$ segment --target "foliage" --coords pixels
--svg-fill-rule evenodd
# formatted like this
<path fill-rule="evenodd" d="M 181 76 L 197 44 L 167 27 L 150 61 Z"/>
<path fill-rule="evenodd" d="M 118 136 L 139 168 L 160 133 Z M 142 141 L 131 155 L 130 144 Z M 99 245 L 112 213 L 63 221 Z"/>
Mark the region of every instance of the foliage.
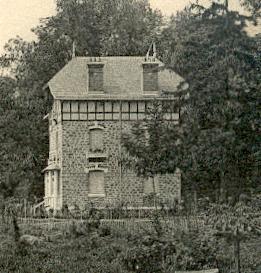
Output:
<path fill-rule="evenodd" d="M 260 86 L 260 55 L 256 54 L 258 45 L 255 39 L 248 36 L 245 32 L 246 21 L 251 19 L 229 10 L 222 4 L 213 2 L 209 9 L 198 5 L 193 5 L 173 19 L 169 27 L 164 30 L 161 39 L 162 57 L 169 67 L 180 74 L 189 87 L 184 90 L 184 84 L 180 85 L 179 94 L 180 98 L 179 105 L 181 109 L 180 127 L 180 141 L 178 149 L 178 164 L 182 171 L 182 176 L 185 188 L 210 196 L 213 200 L 224 199 L 232 195 L 237 201 L 241 193 L 257 187 L 256 180 L 258 173 L 260 142 L 259 134 L 260 112 L 258 108 L 258 102 Z"/>
<path fill-rule="evenodd" d="M 146 273 L 153 272 L 162 272 L 162 268 L 163 264 L 165 264 L 167 256 L 172 254 L 176 251 L 174 243 L 166 238 L 159 238 L 152 235 L 148 235 L 141 238 L 132 239 L 131 244 L 133 245 L 127 250 L 123 259 L 126 266 L 129 272 L 142 272 Z"/>
<path fill-rule="evenodd" d="M 207 218 L 207 223 L 210 225 L 214 232 L 214 235 L 220 238 L 224 238 L 228 245 L 233 246 L 233 255 L 235 262 L 235 272 L 241 272 L 241 258 L 242 242 L 246 240 L 250 240 L 257 239 L 260 235 L 261 232 L 260 227 L 260 210 L 257 210 L 250 205 L 252 204 L 247 204 L 242 200 L 233 206 L 225 204 L 221 205 L 217 204 L 211 204 L 209 210 L 209 214 Z M 252 269 L 256 269 L 258 265 L 256 262 Z"/>
<path fill-rule="evenodd" d="M 81 55 L 85 55 L 87 50 L 89 56 L 106 55 L 144 55 L 158 31 L 161 25 L 162 17 L 160 13 L 151 9 L 148 0 L 111 0 L 107 1 L 99 0 L 92 1 L 86 0 L 82 1 L 62 0 L 57 0 L 58 17 L 62 24 L 66 34 L 70 37 L 71 41 L 75 39 L 77 46 L 77 54 Z"/>
<path fill-rule="evenodd" d="M 122 135 L 122 142 L 125 149 L 125 155 L 122 160 L 122 164 L 125 168 L 129 168 L 135 171 L 138 176 L 142 176 L 146 178 L 152 178 L 153 184 L 153 196 L 155 206 L 157 199 L 155 189 L 155 176 L 162 173 L 174 172 L 176 168 L 176 148 L 177 134 L 176 127 L 171 124 L 171 122 L 164 121 L 164 116 L 169 106 L 163 104 L 159 100 L 154 100 L 152 107 L 149 108 L 146 116 L 143 122 L 139 122 L 132 127 L 130 132 L 127 132 Z"/>
<path fill-rule="evenodd" d="M 214 224 L 214 219 L 223 219 L 222 212 L 226 215 L 231 209 L 210 204 L 208 215 L 209 222 L 198 230 L 178 231 L 165 230 L 156 217 L 153 221 L 155 230 L 144 230 L 137 233 L 133 232 L 128 234 L 120 226 L 116 232 L 99 225 L 91 226 L 87 223 L 75 222 L 70 222 L 66 225 L 57 226 L 50 230 L 46 225 L 19 225 L 19 234 L 15 231 L 15 226 L 9 225 L 5 231 L 1 228 L 0 239 L 0 272 L 30 272 L 29 269 L 34 268 L 35 272 L 96 272 L 100 273 L 109 272 L 170 272 L 178 270 L 199 270 L 218 267 L 221 273 L 233 272 L 234 255 L 233 247 L 229 241 L 222 237 L 216 236 L 217 229 Z M 242 273 L 257 273 L 261 264 L 260 255 L 260 238 L 253 233 L 249 238 L 241 243 L 241 259 Z M 28 234 L 35 236 L 41 239 L 37 245 L 19 247 L 15 239 L 15 234 L 21 235 Z M 248 220 L 254 217 L 247 207 L 244 211 L 246 220 L 260 226 L 256 221 Z M 237 210 L 243 206 L 238 205 Z"/>
<path fill-rule="evenodd" d="M 37 192 L 42 194 L 41 179 L 41 171 L 46 159 L 47 141 L 40 141 L 46 138 L 48 133 L 42 121 L 43 110 L 42 106 L 36 106 L 39 102 L 38 98 L 28 100 L 25 96 L 23 97 L 19 95 L 20 89 L 17 79 L 5 78 L 1 78 L 0 93 L 1 98 L 0 102 L 1 116 L 0 125 L 1 129 L 0 133 L 1 147 L 1 193 L 6 197 L 10 196 L 23 197 L 27 196 L 30 191 L 32 196 Z M 6 82 L 11 82 L 13 85 L 7 85 Z"/>

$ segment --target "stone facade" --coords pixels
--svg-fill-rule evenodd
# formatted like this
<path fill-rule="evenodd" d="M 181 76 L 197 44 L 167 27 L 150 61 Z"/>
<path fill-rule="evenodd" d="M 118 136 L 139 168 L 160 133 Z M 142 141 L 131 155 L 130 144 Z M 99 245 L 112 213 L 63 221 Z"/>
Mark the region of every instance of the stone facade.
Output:
<path fill-rule="evenodd" d="M 50 147 L 48 165 L 45 171 L 45 206 L 59 211 L 65 204 L 69 207 L 77 205 L 78 207 L 83 208 L 91 203 L 101 207 L 115 205 L 124 202 L 131 206 L 152 206 L 149 197 L 153 190 L 153 183 L 147 179 L 138 176 L 132 171 L 121 165 L 121 158 L 124 154 L 124 150 L 121 146 L 121 137 L 122 133 L 129 131 L 136 122 L 142 122 L 146 114 L 147 109 L 154 99 L 158 97 L 158 81 L 166 79 L 158 79 L 158 75 L 154 75 L 150 82 L 147 76 L 146 85 L 151 86 L 157 84 L 155 89 L 151 88 L 154 93 L 151 98 L 146 95 L 146 99 L 139 94 L 126 96 L 123 101 L 114 94 L 114 99 L 105 92 L 111 88 L 106 87 L 106 77 L 110 76 L 119 82 L 118 86 L 125 86 L 122 78 L 117 76 L 124 72 L 112 60 L 113 71 L 108 69 L 105 62 L 104 70 L 105 86 L 103 96 L 89 98 L 88 94 L 84 100 L 79 92 L 78 98 L 74 93 L 75 98 L 68 99 L 67 95 L 60 98 L 55 98 L 55 91 L 61 89 L 60 87 L 66 79 L 61 77 L 61 83 L 57 84 L 58 80 L 51 84 L 53 89 L 54 101 L 52 110 L 49 114 L 49 125 Z M 175 174 L 161 175 L 155 178 L 155 188 L 159 200 L 166 202 L 180 201 L 181 192 L 181 181 L 180 174 L 177 170 Z M 143 72 L 132 63 L 133 80 L 124 74 L 129 84 L 138 80 L 134 73 L 139 72 L 142 78 Z M 166 116 L 167 120 L 177 122 L 177 114 L 171 110 Z M 120 64 L 126 62 L 125 59 L 116 60 Z M 136 87 L 140 86 L 142 92 L 143 86 L 138 83 Z M 101 77 L 94 74 L 94 79 Z M 164 103 L 170 100 L 164 99 Z M 76 87 L 81 86 L 80 82 Z"/>
<path fill-rule="evenodd" d="M 119 147 L 121 132 L 120 123 L 116 121 L 109 121 L 97 122 L 99 126 L 104 127 L 104 151 L 105 157 L 104 162 L 100 162 L 99 166 L 108 170 L 104 176 L 105 197 L 97 198 L 93 197 L 89 197 L 88 186 L 88 169 L 96 164 L 89 162 L 88 154 L 90 153 L 89 146 L 89 127 L 94 125 L 94 122 L 70 121 L 64 121 L 62 127 L 63 142 L 62 151 L 62 158 L 61 179 L 63 187 L 63 202 L 70 206 L 76 204 L 84 207 L 86 203 L 99 201 L 104 205 L 117 201 L 128 201 L 131 203 L 143 203 L 144 194 L 143 190 L 144 186 L 144 179 L 136 176 L 132 171 L 122 168 L 122 176 L 120 173 L 119 163 L 120 157 L 120 147 Z M 178 200 L 180 197 L 180 179 L 178 175 L 169 174 L 160 176 L 159 181 L 159 187 L 158 194 L 164 198 L 174 198 Z M 123 131 L 130 128 L 131 122 L 122 123 Z"/>

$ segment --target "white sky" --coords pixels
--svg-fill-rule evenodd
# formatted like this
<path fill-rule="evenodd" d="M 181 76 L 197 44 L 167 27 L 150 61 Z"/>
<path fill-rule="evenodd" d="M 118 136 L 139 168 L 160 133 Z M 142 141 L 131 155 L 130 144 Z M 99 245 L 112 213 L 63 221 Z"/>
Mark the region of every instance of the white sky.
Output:
<path fill-rule="evenodd" d="M 31 40 L 35 38 L 30 29 L 34 27 L 39 23 L 39 19 L 50 16 L 55 14 L 55 0 L 0 0 L 0 54 L 3 53 L 3 46 L 10 38 L 14 38 L 18 35 L 27 40 Z M 152 7 L 160 9 L 165 15 L 169 15 L 175 12 L 184 8 L 189 2 L 193 2 L 193 0 L 150 0 Z M 230 0 L 230 9 L 240 9 L 239 4 L 239 0 Z M 200 3 L 207 3 L 209 0 L 200 0 Z"/>

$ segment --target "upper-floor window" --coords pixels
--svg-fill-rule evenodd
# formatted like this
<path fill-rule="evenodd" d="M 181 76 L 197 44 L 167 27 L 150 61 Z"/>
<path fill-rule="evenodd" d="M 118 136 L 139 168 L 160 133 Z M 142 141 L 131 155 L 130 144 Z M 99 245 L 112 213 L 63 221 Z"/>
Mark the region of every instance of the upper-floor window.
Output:
<path fill-rule="evenodd" d="M 103 67 L 104 65 L 100 63 L 96 63 L 94 64 L 88 64 L 88 71 L 89 75 L 88 79 L 88 88 L 89 92 L 103 92 Z"/>
<path fill-rule="evenodd" d="M 156 63 L 144 63 L 143 66 L 143 91 L 146 92 L 154 91 L 158 91 L 158 64 Z"/>
<path fill-rule="evenodd" d="M 103 130 L 100 128 L 94 128 L 90 130 L 90 150 L 93 152 L 102 152 L 104 148 L 103 137 Z"/>
<path fill-rule="evenodd" d="M 143 120 L 148 112 L 153 106 L 153 101 L 149 100 L 141 101 L 136 101 L 132 100 L 128 101 L 123 101 L 121 106 L 119 101 L 97 101 L 93 100 L 93 101 L 87 100 L 89 101 L 64 101 L 62 104 L 62 115 L 63 121 L 76 120 L 80 120 L 87 121 L 85 120 L 93 121 L 114 120 L 118 122 L 120 118 L 123 120 Z M 177 121 L 179 117 L 177 111 L 175 107 L 176 103 L 175 99 L 167 101 L 161 101 L 162 104 L 169 103 L 169 107 L 167 107 L 165 118 L 168 120 Z M 151 94 L 149 91 L 147 94 Z M 156 94 L 156 92 L 153 93 Z"/>

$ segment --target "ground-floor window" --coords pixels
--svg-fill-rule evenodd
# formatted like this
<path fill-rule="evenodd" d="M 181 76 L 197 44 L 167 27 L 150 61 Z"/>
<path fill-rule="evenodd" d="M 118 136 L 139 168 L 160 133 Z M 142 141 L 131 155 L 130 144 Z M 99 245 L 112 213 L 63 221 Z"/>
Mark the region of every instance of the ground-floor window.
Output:
<path fill-rule="evenodd" d="M 54 171 L 51 171 L 50 174 L 51 177 L 50 182 L 50 196 L 53 196 L 54 192 L 54 183 L 55 179 L 54 175 Z"/>
<path fill-rule="evenodd" d="M 60 209 L 62 205 L 61 195 L 62 193 L 62 186 L 60 178 L 60 171 L 56 169 L 54 170 L 47 170 L 45 173 L 45 205 L 50 208 L 55 209 Z"/>
<path fill-rule="evenodd" d="M 49 171 L 45 172 L 45 195 L 46 197 L 59 196 L 61 193 L 61 186 L 60 175 L 58 170 L 51 170 L 53 171 Z"/>
<path fill-rule="evenodd" d="M 88 188 L 89 196 L 95 195 L 100 196 L 101 196 L 105 195 L 104 180 L 104 171 L 99 170 L 89 171 L 89 183 Z"/>
<path fill-rule="evenodd" d="M 150 194 L 154 193 L 154 186 L 155 188 L 155 193 L 158 193 L 159 191 L 159 177 L 157 176 L 153 177 L 155 178 L 150 177 L 144 180 L 143 189 L 144 194 Z"/>

